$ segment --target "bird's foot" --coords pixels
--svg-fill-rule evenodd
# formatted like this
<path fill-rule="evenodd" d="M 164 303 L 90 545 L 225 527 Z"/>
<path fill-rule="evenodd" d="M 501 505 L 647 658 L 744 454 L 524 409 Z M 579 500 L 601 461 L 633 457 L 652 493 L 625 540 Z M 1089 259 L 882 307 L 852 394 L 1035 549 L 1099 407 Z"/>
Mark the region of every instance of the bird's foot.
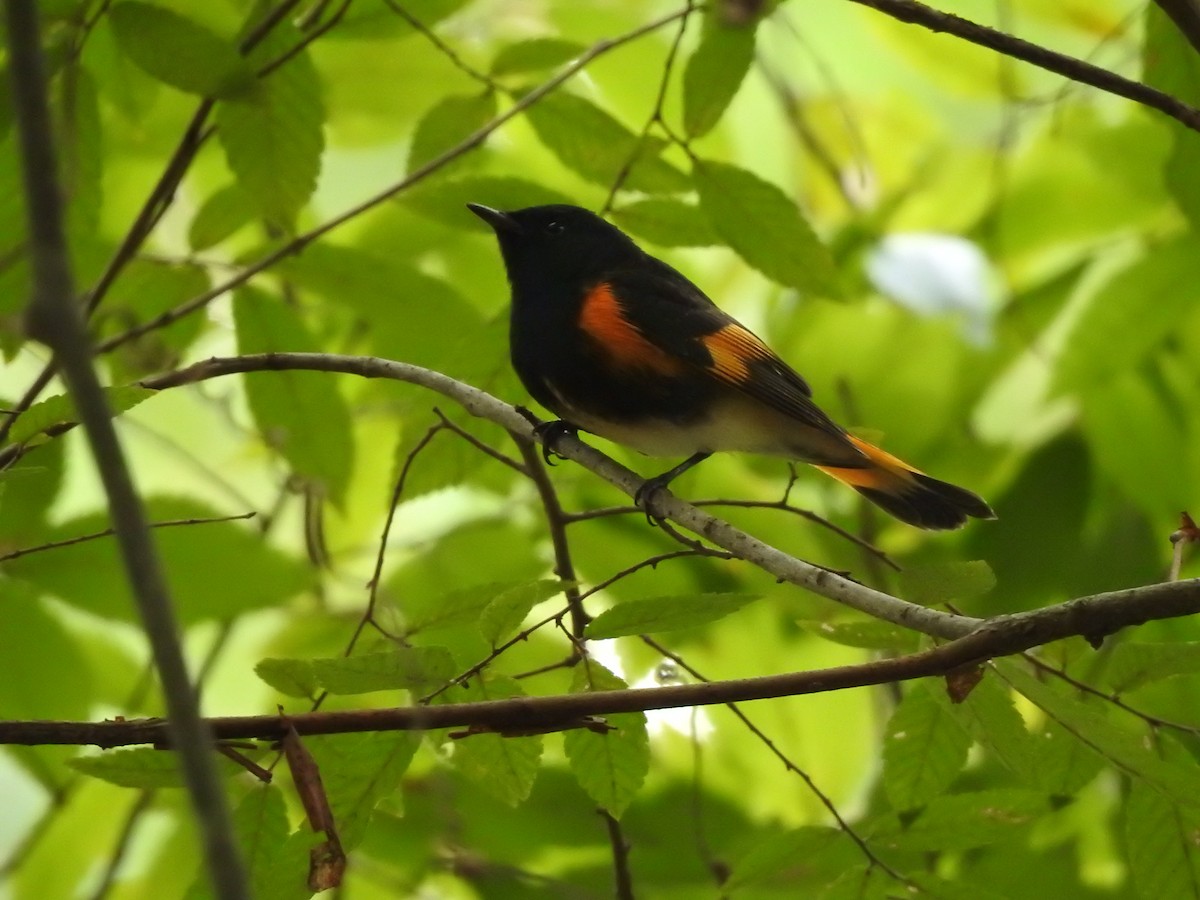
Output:
<path fill-rule="evenodd" d="M 538 424 L 533 429 L 540 442 L 543 459 L 547 465 L 555 465 L 555 458 L 564 458 L 555 449 L 558 441 L 565 436 L 578 437 L 578 427 L 560 419 Z"/>
<path fill-rule="evenodd" d="M 642 509 L 646 516 L 648 524 L 656 528 L 665 517 L 656 508 L 657 501 L 661 499 L 664 492 L 669 494 L 668 485 L 671 479 L 665 475 L 661 475 L 646 479 L 633 495 L 634 504 Z"/>

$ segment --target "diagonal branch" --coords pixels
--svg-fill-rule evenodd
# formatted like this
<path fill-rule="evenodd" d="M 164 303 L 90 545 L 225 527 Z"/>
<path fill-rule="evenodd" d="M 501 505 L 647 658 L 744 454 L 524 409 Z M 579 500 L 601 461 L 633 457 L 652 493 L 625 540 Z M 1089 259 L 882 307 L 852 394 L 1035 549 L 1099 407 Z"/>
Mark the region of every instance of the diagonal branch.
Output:
<path fill-rule="evenodd" d="M 820 670 L 724 681 L 453 704 L 298 714 L 285 721 L 301 735 L 468 727 L 476 731 L 521 734 L 575 727 L 586 717 L 660 709 L 719 704 L 813 694 L 952 673 L 996 657 L 1014 654 L 1053 641 L 1080 635 L 1091 638 L 1155 619 L 1200 613 L 1200 578 L 1084 597 L 1039 610 L 997 617 L 965 636 L 935 648 L 903 656 Z M 106 748 L 136 744 L 170 745 L 170 735 L 161 719 L 93 722 L 0 721 L 0 744 L 31 745 L 94 745 Z M 278 715 L 216 717 L 206 721 L 215 737 L 224 740 L 247 739 L 280 740 L 285 724 Z"/>
<path fill-rule="evenodd" d="M 914 0 L 848 0 L 877 10 L 899 21 L 920 25 L 932 31 L 945 33 L 1058 74 L 1075 81 L 1158 110 L 1195 131 L 1200 131 L 1200 111 L 1173 96 L 1095 65 L 950 13 L 943 12 Z M 1159 5 L 1177 7 L 1185 4 L 1195 7 L 1194 0 L 1176 0 Z"/>
<path fill-rule="evenodd" d="M 163 685 L 173 745 L 179 747 L 184 776 L 204 840 L 206 861 L 216 896 L 230 900 L 248 897 L 244 873 L 234 839 L 231 819 L 209 750 L 211 738 L 201 717 L 183 657 L 177 621 L 143 508 L 117 437 L 108 403 L 93 366 L 93 351 L 76 298 L 64 227 L 37 9 L 34 0 L 8 0 L 6 5 L 12 98 L 20 144 L 23 184 L 27 210 L 33 291 L 27 314 L 30 334 L 52 348 L 83 423 L 105 492 L 128 578 Z"/>

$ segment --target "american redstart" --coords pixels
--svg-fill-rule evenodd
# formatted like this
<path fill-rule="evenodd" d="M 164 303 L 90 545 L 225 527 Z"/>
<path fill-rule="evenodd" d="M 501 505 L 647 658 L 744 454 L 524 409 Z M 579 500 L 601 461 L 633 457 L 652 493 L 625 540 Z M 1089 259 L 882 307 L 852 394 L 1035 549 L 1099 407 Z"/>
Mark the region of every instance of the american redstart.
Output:
<path fill-rule="evenodd" d="M 512 291 L 510 347 L 513 366 L 531 396 L 562 419 L 560 428 L 584 430 L 653 456 L 688 456 L 683 463 L 647 482 L 647 488 L 664 488 L 672 479 L 717 451 L 742 451 L 778 455 L 810 463 L 849 486 L 902 521 L 930 530 L 961 527 L 967 517 L 994 518 L 993 510 L 975 493 L 926 475 L 879 448 L 847 433 L 813 403 L 810 386 L 759 338 L 718 308 L 700 289 L 672 267 L 641 250 L 627 235 L 595 214 L 573 205 L 538 206 L 507 212 L 476 204 L 467 206 L 496 232 Z"/>

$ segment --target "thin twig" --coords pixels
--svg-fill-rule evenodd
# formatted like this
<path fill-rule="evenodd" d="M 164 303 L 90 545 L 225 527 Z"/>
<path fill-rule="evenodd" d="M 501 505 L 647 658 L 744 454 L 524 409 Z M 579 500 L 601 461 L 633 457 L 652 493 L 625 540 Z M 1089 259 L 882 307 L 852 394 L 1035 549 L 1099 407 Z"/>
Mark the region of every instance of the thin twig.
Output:
<path fill-rule="evenodd" d="M 7 562 L 31 554 L 74 545 L 115 535 L 115 529 L 109 528 L 101 531 L 20 549 L 0 555 L 0 563 Z M 255 511 L 241 514 L 218 517 L 171 520 L 150 523 L 150 528 L 161 528 L 207 524 L 249 519 L 255 516 Z"/>
<path fill-rule="evenodd" d="M 567 584 L 563 591 L 570 612 L 572 636 L 577 640 L 582 640 L 585 628 L 591 619 L 583 606 L 567 536 L 564 512 L 539 451 L 529 439 L 516 432 L 510 432 L 523 458 L 525 468 L 539 495 L 552 544 L 555 561 L 554 573 Z"/>
<path fill-rule="evenodd" d="M 457 68 L 471 78 L 482 83 L 491 90 L 500 90 L 499 85 L 489 76 L 465 62 L 457 52 L 447 44 L 431 29 L 401 6 L 396 0 L 384 0 L 385 4 L 414 30 L 424 37 Z"/>
<path fill-rule="evenodd" d="M 445 426 L 440 423 L 432 425 L 407 455 L 393 489 L 389 504 L 388 513 L 382 530 L 373 573 L 368 585 L 369 589 L 368 602 L 357 626 L 343 654 L 348 657 L 353 650 L 367 622 L 373 620 L 378 598 L 378 593 L 390 531 L 408 477 L 415 460 Z"/>
<path fill-rule="evenodd" d="M 1195 131 L 1200 131 L 1200 110 L 1166 93 L 1078 59 L 1049 49 L 950 13 L 942 12 L 914 0 L 849 0 L 854 3 L 869 7 L 899 21 L 920 25 L 934 32 L 944 33 L 1023 61 L 1073 80 L 1157 110 Z"/>
<path fill-rule="evenodd" d="M 600 210 L 601 215 L 607 214 L 611 209 L 617 194 L 628 178 L 634 166 L 642 154 L 652 128 L 657 124 L 666 127 L 663 115 L 666 97 L 677 56 L 691 16 L 696 10 L 695 0 L 688 0 L 687 5 L 667 54 L 660 79 L 657 94 L 653 108 L 628 155 L 614 178 L 605 201 Z"/>
<path fill-rule="evenodd" d="M 798 776 L 834 819 L 839 829 L 855 843 L 871 865 L 876 866 L 895 880 L 911 888 L 917 887 L 911 881 L 891 867 L 879 857 L 856 831 L 842 816 L 831 799 L 816 784 L 810 775 L 793 762 L 778 747 L 735 703 L 726 703 L 726 707 L 784 766 L 786 770 Z M 687 663 L 684 659 L 647 635 L 640 635 L 642 641 L 687 672 L 699 682 L 711 683 L 709 679 Z"/>

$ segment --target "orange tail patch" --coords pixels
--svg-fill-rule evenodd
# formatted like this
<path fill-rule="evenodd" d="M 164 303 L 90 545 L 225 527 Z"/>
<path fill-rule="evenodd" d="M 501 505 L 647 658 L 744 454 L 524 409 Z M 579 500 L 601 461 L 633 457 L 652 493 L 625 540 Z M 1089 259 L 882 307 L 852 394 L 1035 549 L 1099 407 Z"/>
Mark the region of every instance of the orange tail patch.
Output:
<path fill-rule="evenodd" d="M 918 527 L 937 530 L 958 528 L 963 525 L 968 517 L 994 518 L 995 514 L 985 501 L 970 491 L 931 477 L 872 444 L 852 436 L 850 440 L 869 460 L 868 466 L 853 468 L 817 466 L 822 471 L 852 487 L 867 499 L 900 520 Z"/>

